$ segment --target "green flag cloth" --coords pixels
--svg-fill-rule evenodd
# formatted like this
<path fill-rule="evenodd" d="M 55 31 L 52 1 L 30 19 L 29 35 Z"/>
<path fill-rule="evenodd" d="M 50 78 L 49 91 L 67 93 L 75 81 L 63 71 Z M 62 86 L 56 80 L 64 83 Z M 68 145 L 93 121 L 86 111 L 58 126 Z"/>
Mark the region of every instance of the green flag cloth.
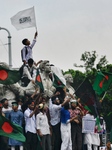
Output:
<path fill-rule="evenodd" d="M 36 79 L 36 83 L 40 88 L 43 93 L 44 91 L 44 89 L 41 78 L 39 71 L 39 69 L 37 69 Z"/>
<path fill-rule="evenodd" d="M 53 78 L 54 82 L 53 80 L 53 86 L 56 88 L 61 87 L 62 88 L 66 87 L 65 86 L 63 83 L 55 73 L 53 73 Z"/>
<path fill-rule="evenodd" d="M 101 124 L 100 125 L 100 120 L 99 116 L 97 116 L 96 121 L 97 131 L 100 132 L 102 131 Z"/>
<path fill-rule="evenodd" d="M 112 74 L 111 73 L 103 72 L 98 72 L 96 76 L 96 77 L 95 81 L 93 85 L 93 89 L 95 90 L 98 95 L 100 95 L 104 93 L 104 92 L 108 90 L 109 87 L 112 82 Z"/>
<path fill-rule="evenodd" d="M 6 68 L 2 66 L 0 66 L 0 84 L 5 84 L 6 85 L 13 84 L 19 81 L 20 79 L 20 74 L 19 70 L 11 70 Z"/>
<path fill-rule="evenodd" d="M 4 117 L 5 116 L 0 115 L 0 135 L 8 137 L 22 142 L 25 142 L 26 139 L 24 135 L 23 134 L 23 128 L 20 126 L 11 122 L 11 121 Z"/>
<path fill-rule="evenodd" d="M 80 98 L 82 103 L 85 105 L 84 108 L 89 111 L 92 112 L 95 117 L 97 116 L 96 100 L 96 96 L 95 91 L 94 91 L 92 86 L 88 78 L 85 78 L 84 80 L 76 90 L 75 92 L 76 96 Z"/>

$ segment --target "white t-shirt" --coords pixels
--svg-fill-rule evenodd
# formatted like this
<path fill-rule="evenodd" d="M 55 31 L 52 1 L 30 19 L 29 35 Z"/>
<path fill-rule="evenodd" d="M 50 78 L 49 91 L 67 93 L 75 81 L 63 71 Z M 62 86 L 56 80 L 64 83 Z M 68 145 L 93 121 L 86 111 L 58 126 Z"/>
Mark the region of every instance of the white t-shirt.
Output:
<path fill-rule="evenodd" d="M 53 126 L 59 123 L 60 121 L 60 116 L 61 104 L 59 105 L 53 104 L 50 98 L 49 103 L 49 111 L 51 120 L 50 121 L 51 125 L 53 125 Z"/>
<path fill-rule="evenodd" d="M 28 131 L 32 133 L 36 133 L 36 123 L 35 116 L 34 114 L 31 118 L 29 117 L 30 115 L 33 111 L 28 108 L 27 108 L 24 113 L 25 123 L 25 131 L 27 132 Z"/>
<path fill-rule="evenodd" d="M 39 129 L 43 135 L 51 134 L 50 133 L 50 128 L 48 123 L 48 119 L 45 112 L 44 115 L 41 111 L 38 115 L 37 113 L 36 119 L 36 123 L 37 131 Z"/>

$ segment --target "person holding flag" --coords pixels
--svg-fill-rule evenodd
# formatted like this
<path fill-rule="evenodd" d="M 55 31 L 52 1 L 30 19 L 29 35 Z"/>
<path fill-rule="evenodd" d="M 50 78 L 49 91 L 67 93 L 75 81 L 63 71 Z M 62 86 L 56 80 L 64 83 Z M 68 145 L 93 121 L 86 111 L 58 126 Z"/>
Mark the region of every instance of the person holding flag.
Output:
<path fill-rule="evenodd" d="M 31 45 L 30 41 L 26 38 L 22 40 L 23 45 L 25 45 L 21 51 L 21 55 L 23 63 L 26 64 L 27 64 L 29 59 L 32 58 L 33 59 L 32 53 L 32 49 L 34 46 L 36 42 L 36 38 L 38 34 L 37 30 L 34 35 L 34 38 Z M 35 64 L 36 64 L 36 63 L 35 62 Z"/>
<path fill-rule="evenodd" d="M 26 28 L 35 27 L 36 29 L 35 36 L 34 34 L 34 39 L 31 45 L 30 42 L 27 38 L 26 38 L 22 40 L 23 45 L 25 45 L 21 51 L 21 54 L 22 60 L 24 63 L 25 64 L 27 63 L 28 59 L 33 58 L 32 55 L 32 49 L 36 42 L 36 38 L 38 34 L 37 29 L 35 14 L 35 12 L 34 7 L 33 7 L 20 11 L 12 17 L 10 18 L 11 20 L 11 24 L 18 30 L 20 30 Z"/>

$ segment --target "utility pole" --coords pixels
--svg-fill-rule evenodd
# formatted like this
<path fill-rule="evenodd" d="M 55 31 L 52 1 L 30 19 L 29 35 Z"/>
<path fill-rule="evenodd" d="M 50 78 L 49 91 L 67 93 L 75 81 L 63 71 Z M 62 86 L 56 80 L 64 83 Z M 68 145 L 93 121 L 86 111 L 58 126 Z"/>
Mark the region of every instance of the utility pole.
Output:
<path fill-rule="evenodd" d="M 12 68 L 12 59 L 11 46 L 11 35 L 9 31 L 5 28 L 0 27 L 0 30 L 6 30 L 8 33 L 8 43 L 9 55 L 9 67 Z"/>

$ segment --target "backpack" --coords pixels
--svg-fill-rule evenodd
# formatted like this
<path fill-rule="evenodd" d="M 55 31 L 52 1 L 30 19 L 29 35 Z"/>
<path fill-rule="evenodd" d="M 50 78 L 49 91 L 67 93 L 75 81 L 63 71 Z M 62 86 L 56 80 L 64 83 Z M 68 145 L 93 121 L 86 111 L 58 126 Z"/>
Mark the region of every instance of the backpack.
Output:
<path fill-rule="evenodd" d="M 22 65 L 19 69 L 20 74 L 20 78 L 24 77 L 23 76 L 23 71 L 24 65 Z"/>
<path fill-rule="evenodd" d="M 28 53 L 27 47 L 25 47 L 25 58 Z M 23 48 L 21 51 L 21 58 L 23 62 Z"/>

